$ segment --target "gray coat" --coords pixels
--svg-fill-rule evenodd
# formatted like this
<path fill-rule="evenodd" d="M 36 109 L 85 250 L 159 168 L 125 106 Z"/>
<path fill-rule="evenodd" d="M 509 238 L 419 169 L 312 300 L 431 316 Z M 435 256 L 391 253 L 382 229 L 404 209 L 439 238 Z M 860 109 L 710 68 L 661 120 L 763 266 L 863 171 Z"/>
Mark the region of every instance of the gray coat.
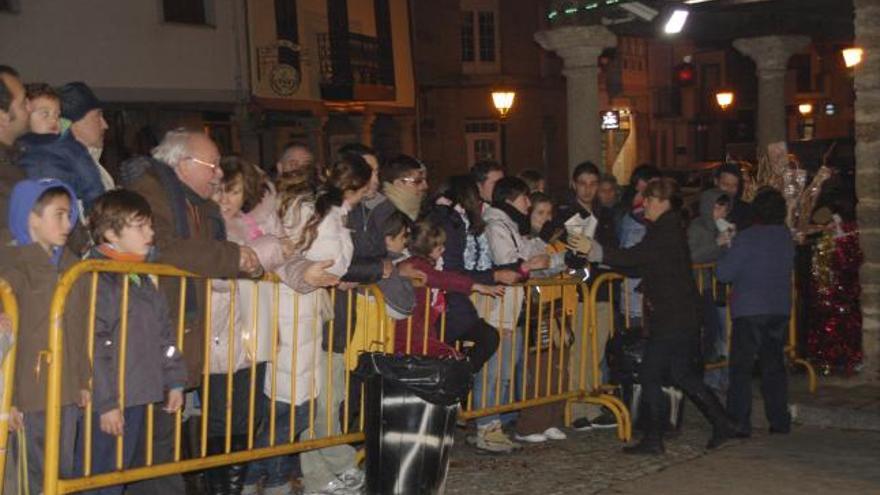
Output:
<path fill-rule="evenodd" d="M 693 220 L 688 229 L 687 237 L 693 263 L 714 263 L 727 249 L 717 244 L 717 238 L 720 232 L 716 226 L 713 214 L 714 205 L 724 193 L 718 189 L 710 189 L 703 192 L 700 197 L 699 217 Z"/>

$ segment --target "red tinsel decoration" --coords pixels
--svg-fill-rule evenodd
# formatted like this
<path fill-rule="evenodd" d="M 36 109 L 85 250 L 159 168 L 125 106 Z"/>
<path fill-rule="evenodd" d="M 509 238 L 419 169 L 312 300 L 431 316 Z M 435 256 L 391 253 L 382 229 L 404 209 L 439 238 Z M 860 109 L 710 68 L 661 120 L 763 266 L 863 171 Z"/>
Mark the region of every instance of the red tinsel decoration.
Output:
<path fill-rule="evenodd" d="M 825 232 L 815 247 L 812 266 L 812 290 L 809 300 L 812 318 L 809 325 L 808 350 L 813 361 L 819 365 L 824 374 L 840 371 L 847 375 L 854 373 L 862 360 L 862 320 L 860 302 L 859 268 L 863 260 L 857 227 L 854 222 L 846 222 L 838 225 L 836 232 Z"/>

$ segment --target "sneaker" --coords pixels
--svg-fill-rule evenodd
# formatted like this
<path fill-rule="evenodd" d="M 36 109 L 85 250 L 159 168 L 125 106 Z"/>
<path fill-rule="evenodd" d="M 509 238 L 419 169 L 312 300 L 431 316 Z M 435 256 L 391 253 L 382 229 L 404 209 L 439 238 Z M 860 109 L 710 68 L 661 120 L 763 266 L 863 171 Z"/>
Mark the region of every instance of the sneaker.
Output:
<path fill-rule="evenodd" d="M 259 486 L 258 482 L 253 484 L 248 484 L 244 485 L 240 495 L 259 495 Z"/>
<path fill-rule="evenodd" d="M 572 424 L 572 428 L 576 431 L 591 431 L 594 427 L 591 421 L 585 417 L 583 417 L 575 420 Z"/>
<path fill-rule="evenodd" d="M 617 428 L 618 425 L 617 420 L 611 412 L 607 410 L 603 410 L 600 416 L 592 420 L 592 427 L 595 429 L 608 429 Z"/>
<path fill-rule="evenodd" d="M 475 440 L 475 447 L 480 450 L 495 453 L 509 453 L 517 449 L 521 448 L 521 445 L 510 440 L 507 435 L 503 432 L 500 421 L 493 421 L 485 427 L 479 428 Z"/>
<path fill-rule="evenodd" d="M 545 434 L 539 433 L 533 433 L 535 434 L 523 435 L 516 434 L 515 439 L 520 442 L 529 443 L 541 443 L 545 442 L 549 439 Z"/>
<path fill-rule="evenodd" d="M 344 482 L 346 487 L 352 490 L 359 490 L 365 486 L 365 473 L 361 470 L 356 468 L 352 468 L 347 470 L 340 475 L 340 479 Z"/>
<path fill-rule="evenodd" d="M 543 434 L 547 439 L 559 441 L 567 439 L 567 435 L 562 431 L 558 428 L 552 427 L 546 430 Z"/>

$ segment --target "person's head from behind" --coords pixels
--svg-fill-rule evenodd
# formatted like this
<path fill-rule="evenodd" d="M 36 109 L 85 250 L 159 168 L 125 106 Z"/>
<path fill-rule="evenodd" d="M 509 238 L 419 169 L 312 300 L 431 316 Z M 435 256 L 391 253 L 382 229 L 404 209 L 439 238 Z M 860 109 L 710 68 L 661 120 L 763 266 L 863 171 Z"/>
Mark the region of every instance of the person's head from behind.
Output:
<path fill-rule="evenodd" d="M 650 164 L 641 164 L 634 169 L 630 176 L 629 186 L 635 194 L 639 194 L 643 196 L 649 182 L 662 176 L 660 170 L 656 167 Z"/>
<path fill-rule="evenodd" d="M 26 95 L 29 114 L 29 121 L 30 131 L 37 134 L 59 134 L 61 130 L 60 126 L 61 108 L 61 104 L 59 95 L 50 85 L 43 83 L 32 83 L 26 85 Z"/>
<path fill-rule="evenodd" d="M 314 155 L 307 144 L 302 142 L 294 141 L 285 145 L 276 164 L 276 171 L 279 176 L 294 171 L 314 168 Z"/>
<path fill-rule="evenodd" d="M 600 205 L 604 207 L 609 208 L 616 206 L 619 200 L 620 189 L 616 177 L 610 174 L 603 174 L 600 178 L 597 193 Z"/>
<path fill-rule="evenodd" d="M 771 187 L 767 186 L 761 188 L 757 193 L 752 203 L 755 223 L 765 225 L 784 225 L 787 214 L 787 207 L 785 199 L 779 191 Z"/>
<path fill-rule="evenodd" d="M 265 176 L 256 165 L 249 163 L 236 156 L 221 158 L 220 164 L 223 174 L 220 187 L 215 196 L 215 200 L 220 207 L 224 218 L 231 218 L 240 213 L 248 213 L 258 205 L 268 191 L 268 187 Z"/>
<path fill-rule="evenodd" d="M 364 159 L 373 171 L 370 183 L 370 187 L 367 192 L 366 199 L 371 199 L 376 196 L 379 189 L 379 164 L 376 152 L 373 148 L 359 143 L 349 143 L 339 148 L 338 153 L 341 156 L 349 154 L 357 155 Z"/>
<path fill-rule="evenodd" d="M 71 230 L 77 220 L 77 205 L 75 195 L 68 185 L 55 179 L 46 179 L 32 180 L 19 181 L 13 189 L 9 201 L 9 228 L 18 245 L 39 244 L 49 255 L 54 255 L 56 249 L 65 245 Z"/>
<path fill-rule="evenodd" d="M 204 132 L 182 128 L 177 128 L 166 133 L 159 145 L 152 150 L 152 157 L 166 164 L 171 167 L 182 182 L 200 197 L 204 199 L 210 199 L 219 188 L 223 173 L 219 165 L 220 153 L 215 143 Z"/>
<path fill-rule="evenodd" d="M 401 154 L 381 164 L 379 171 L 379 178 L 384 188 L 387 188 L 389 184 L 399 191 L 405 191 L 409 194 L 422 200 L 428 191 L 427 172 L 423 164 L 419 160 L 407 155 Z"/>
<path fill-rule="evenodd" d="M 399 211 L 395 210 L 386 220 L 383 226 L 383 234 L 387 251 L 393 254 L 401 254 L 407 247 L 412 227 L 412 223 L 406 215 Z"/>
<path fill-rule="evenodd" d="M 493 205 L 499 206 L 506 205 L 511 206 L 523 215 L 528 215 L 530 206 L 529 191 L 527 184 L 519 178 L 513 177 L 504 177 L 496 183 L 493 192 Z"/>
<path fill-rule="evenodd" d="M 670 178 L 660 178 L 649 181 L 644 191 L 644 195 L 645 219 L 653 222 L 658 220 L 662 215 L 671 210 L 676 210 L 680 208 L 682 202 L 679 187 L 675 180 Z"/>
<path fill-rule="evenodd" d="M 29 121 L 26 100 L 26 92 L 17 72 L 11 67 L 0 64 L 0 143 L 11 145 L 20 137 L 29 131 Z"/>
<path fill-rule="evenodd" d="M 154 233 L 152 226 L 152 212 L 149 204 L 145 198 L 136 192 L 121 189 L 117 189 L 104 194 L 96 200 L 89 215 L 89 229 L 93 239 L 98 244 L 104 244 L 108 245 L 117 252 L 142 256 L 147 256 L 153 247 Z"/>
<path fill-rule="evenodd" d="M 471 168 L 471 174 L 476 182 L 480 195 L 483 201 L 489 203 L 493 201 L 493 194 L 494 188 L 498 181 L 505 176 L 504 169 L 500 163 L 490 160 L 483 160 L 474 164 Z"/>
<path fill-rule="evenodd" d="M 541 192 L 532 192 L 530 196 L 531 209 L 530 210 L 530 221 L 533 234 L 538 234 L 553 217 L 554 202 L 550 196 Z"/>
<path fill-rule="evenodd" d="M 93 148 L 104 148 L 104 136 L 108 126 L 103 114 L 102 105 L 91 89 L 84 82 L 72 82 L 60 87 L 59 92 L 61 103 L 61 116 L 71 121 L 70 130 L 75 138 L 86 147 Z"/>
<path fill-rule="evenodd" d="M 571 186 L 580 205 L 586 208 L 591 208 L 594 203 L 598 189 L 599 181 L 601 175 L 597 166 L 591 162 L 588 161 L 578 164 L 575 168 L 571 178 Z"/>
<path fill-rule="evenodd" d="M 719 166 L 715 172 L 715 186 L 720 189 L 732 198 L 739 198 L 743 188 L 743 177 L 742 172 L 738 164 L 734 163 L 724 163 Z"/>
<path fill-rule="evenodd" d="M 442 227 L 433 222 L 428 219 L 424 219 L 415 223 L 410 236 L 409 247 L 410 252 L 415 256 L 425 258 L 435 262 L 441 258 L 445 250 L 446 234 Z"/>
<path fill-rule="evenodd" d="M 528 169 L 521 172 L 518 176 L 521 179 L 529 186 L 531 192 L 545 192 L 546 181 L 543 175 L 539 171 L 532 169 Z"/>

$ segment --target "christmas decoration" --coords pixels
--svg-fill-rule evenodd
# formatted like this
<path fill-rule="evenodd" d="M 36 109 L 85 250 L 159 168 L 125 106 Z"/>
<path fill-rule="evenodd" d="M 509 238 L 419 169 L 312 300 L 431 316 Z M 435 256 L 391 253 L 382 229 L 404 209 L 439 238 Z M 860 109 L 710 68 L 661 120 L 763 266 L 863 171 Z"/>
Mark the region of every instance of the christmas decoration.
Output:
<path fill-rule="evenodd" d="M 823 374 L 838 372 L 849 375 L 857 371 L 862 358 L 861 344 L 862 330 L 860 303 L 859 267 L 862 261 L 856 222 L 841 222 L 839 217 L 835 216 L 835 220 L 830 227 L 830 231 L 824 232 L 815 247 L 812 265 L 813 290 L 809 298 L 812 316 L 809 324 L 808 351 L 813 361 L 818 364 Z"/>

